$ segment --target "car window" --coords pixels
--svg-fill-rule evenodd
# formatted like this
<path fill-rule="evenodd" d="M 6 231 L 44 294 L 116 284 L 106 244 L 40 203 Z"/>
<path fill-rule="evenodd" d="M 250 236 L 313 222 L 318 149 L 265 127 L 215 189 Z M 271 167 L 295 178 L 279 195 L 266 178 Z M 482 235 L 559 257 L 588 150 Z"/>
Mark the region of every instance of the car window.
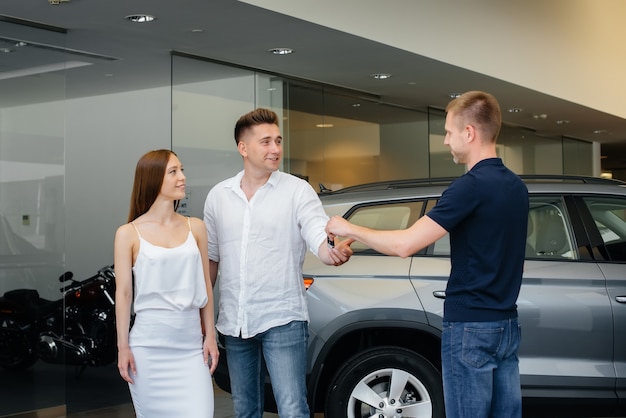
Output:
<path fill-rule="evenodd" d="M 526 249 L 526 258 L 553 259 L 573 259 L 577 258 L 577 254 L 574 249 L 571 231 L 569 227 L 569 223 L 560 197 L 536 196 L 530 196 L 527 242 Z"/>
<path fill-rule="evenodd" d="M 365 206 L 357 208 L 348 218 L 349 221 L 355 224 L 375 229 L 388 230 L 406 229 L 418 219 L 423 212 L 424 201 L 415 201 L 413 202 L 396 202 L 389 204 L 384 204 Z M 360 242 L 354 242 L 351 246 L 355 254 L 371 254 L 376 252 Z"/>
<path fill-rule="evenodd" d="M 577 259 L 577 253 L 573 250 L 572 237 L 561 199 L 557 197 L 537 196 L 539 197 L 530 197 L 527 239 L 525 257 L 533 259 Z M 433 256 L 450 256 L 450 249 L 449 233 L 445 235 L 433 245 Z"/>
<path fill-rule="evenodd" d="M 608 253 L 611 261 L 626 261 L 626 199 L 599 197 L 585 197 L 583 200 L 587 206 L 598 228 Z"/>
<path fill-rule="evenodd" d="M 530 198 L 528 229 L 526 249 L 526 258 L 537 259 L 576 259 L 577 257 L 567 217 L 560 197 L 548 196 L 536 196 Z M 403 202 L 365 206 L 357 208 L 348 218 L 352 223 L 375 229 L 391 230 L 400 229 L 405 229 L 414 223 L 423 213 L 427 213 L 430 208 L 436 204 L 436 200 L 425 201 Z M 435 256 L 450 256 L 450 246 L 449 235 L 447 234 L 433 245 L 431 254 Z M 358 241 L 352 244 L 353 254 L 376 254 L 378 253 Z"/>

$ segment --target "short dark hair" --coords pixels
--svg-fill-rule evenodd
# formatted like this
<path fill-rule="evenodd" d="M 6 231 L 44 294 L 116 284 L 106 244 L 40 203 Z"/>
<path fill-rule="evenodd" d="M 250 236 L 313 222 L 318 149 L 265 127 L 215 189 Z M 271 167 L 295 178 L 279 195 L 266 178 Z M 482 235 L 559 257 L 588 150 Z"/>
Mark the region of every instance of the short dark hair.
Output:
<path fill-rule="evenodd" d="M 234 132 L 234 137 L 237 145 L 245 130 L 254 126 L 262 124 L 274 124 L 279 126 L 279 120 L 277 114 L 269 109 L 261 108 L 256 109 L 247 113 L 239 118 L 235 125 Z"/>

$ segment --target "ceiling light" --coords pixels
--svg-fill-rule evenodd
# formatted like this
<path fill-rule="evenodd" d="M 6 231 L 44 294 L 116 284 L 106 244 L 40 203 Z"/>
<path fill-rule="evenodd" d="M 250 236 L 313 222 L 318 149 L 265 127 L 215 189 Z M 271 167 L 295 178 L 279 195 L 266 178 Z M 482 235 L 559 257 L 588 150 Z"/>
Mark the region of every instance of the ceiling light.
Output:
<path fill-rule="evenodd" d="M 157 19 L 156 18 L 156 17 L 146 14 L 131 14 L 133 15 L 128 15 L 124 18 L 132 22 L 137 23 L 144 23 L 151 22 Z"/>
<path fill-rule="evenodd" d="M 320 124 L 316 124 L 316 127 L 321 128 L 331 128 L 335 125 L 326 123 L 322 123 Z"/>
<path fill-rule="evenodd" d="M 603 134 L 609 132 L 605 129 L 597 129 L 599 130 L 594 130 L 593 133 L 596 134 Z"/>
<path fill-rule="evenodd" d="M 371 77 L 375 79 L 381 80 L 390 78 L 393 75 L 386 73 L 376 73 L 371 75 Z"/>
<path fill-rule="evenodd" d="M 10 53 L 14 51 L 13 49 L 9 48 L 0 48 L 0 53 Z"/>
<path fill-rule="evenodd" d="M 275 55 L 286 55 L 291 54 L 295 51 L 290 48 L 285 48 L 282 47 L 278 48 L 272 48 L 267 51 Z"/>
<path fill-rule="evenodd" d="M 352 107 L 359 107 L 362 105 L 359 103 L 354 103 L 353 102 Z"/>
<path fill-rule="evenodd" d="M 204 31 L 204 29 L 200 29 L 198 28 L 196 29 L 192 29 L 191 32 L 194 33 L 203 33 Z"/>
<path fill-rule="evenodd" d="M 568 120 L 557 120 L 556 123 L 559 124 L 567 124 L 571 122 Z"/>
<path fill-rule="evenodd" d="M 453 99 L 457 98 L 461 96 L 461 93 L 451 93 L 450 95 L 449 93 L 449 97 Z"/>
<path fill-rule="evenodd" d="M 512 113 L 516 113 L 523 112 L 523 110 L 525 109 L 521 108 L 513 107 L 515 108 L 510 108 L 509 107 L 508 112 Z"/>

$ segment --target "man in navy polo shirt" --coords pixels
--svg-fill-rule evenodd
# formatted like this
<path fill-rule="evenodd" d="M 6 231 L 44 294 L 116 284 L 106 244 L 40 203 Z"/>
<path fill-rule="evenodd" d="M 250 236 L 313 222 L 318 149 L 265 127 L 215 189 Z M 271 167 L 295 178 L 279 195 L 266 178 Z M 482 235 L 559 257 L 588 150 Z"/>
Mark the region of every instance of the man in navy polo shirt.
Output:
<path fill-rule="evenodd" d="M 442 364 L 446 418 L 521 417 L 521 393 L 518 354 L 520 338 L 516 301 L 521 287 L 528 217 L 528 192 L 520 178 L 504 166 L 496 151 L 496 142 L 501 126 L 501 111 L 497 101 L 491 94 L 472 90 L 451 101 L 446 108 L 445 137 L 444 144 L 449 146 L 455 163 L 467 165 L 467 172 L 451 184 L 433 209 L 406 230 L 383 231 L 357 226 L 336 215 L 328 222 L 327 231 L 330 237 L 343 236 L 357 240 L 382 253 L 408 257 L 449 233 L 451 248 L 451 271 L 447 286 L 444 307 L 442 342 Z"/>

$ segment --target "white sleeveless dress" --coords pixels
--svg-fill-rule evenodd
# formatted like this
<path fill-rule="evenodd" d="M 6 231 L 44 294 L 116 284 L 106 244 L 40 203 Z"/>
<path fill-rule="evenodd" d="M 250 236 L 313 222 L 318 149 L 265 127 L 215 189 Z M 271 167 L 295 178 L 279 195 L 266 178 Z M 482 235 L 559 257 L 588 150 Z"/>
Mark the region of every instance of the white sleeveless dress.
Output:
<path fill-rule="evenodd" d="M 208 302 L 200 253 L 188 222 L 190 230 L 186 241 L 178 247 L 170 248 L 159 247 L 143 239 L 135 225 L 140 241 L 139 252 L 134 266 L 135 292 L 134 307 L 136 318 L 129 336 L 129 343 L 136 362 L 137 374 L 133 376 L 134 384 L 129 384 L 136 415 L 141 418 L 213 418 L 214 400 L 212 380 L 208 366 L 204 365 L 202 349 L 203 341 L 199 309 Z"/>

